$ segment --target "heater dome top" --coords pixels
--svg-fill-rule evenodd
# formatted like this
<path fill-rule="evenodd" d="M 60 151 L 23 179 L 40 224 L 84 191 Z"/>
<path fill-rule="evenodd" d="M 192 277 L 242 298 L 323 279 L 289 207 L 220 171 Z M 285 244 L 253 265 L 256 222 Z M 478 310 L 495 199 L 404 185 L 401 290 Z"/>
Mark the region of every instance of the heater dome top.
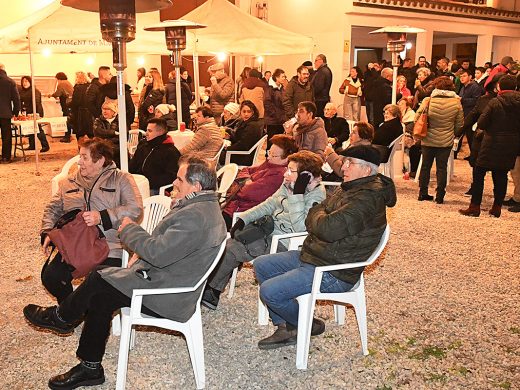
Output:
<path fill-rule="evenodd" d="M 99 5 L 100 1 L 104 1 L 110 3 L 123 3 L 129 1 L 127 0 L 122 2 L 121 0 L 101 0 L 97 1 L 93 0 L 61 0 L 62 5 L 86 11 L 95 12 L 99 12 Z M 140 13 L 147 12 L 156 11 L 160 9 L 166 8 L 172 5 L 172 0 L 135 0 L 135 9 L 136 13 Z"/>

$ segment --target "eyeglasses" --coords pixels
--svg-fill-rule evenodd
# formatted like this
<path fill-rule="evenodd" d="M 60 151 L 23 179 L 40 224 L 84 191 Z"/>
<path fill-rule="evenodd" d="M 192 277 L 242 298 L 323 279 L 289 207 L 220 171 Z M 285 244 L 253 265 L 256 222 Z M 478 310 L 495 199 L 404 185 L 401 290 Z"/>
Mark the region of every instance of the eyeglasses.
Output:
<path fill-rule="evenodd" d="M 352 165 L 357 165 L 355 164 L 359 165 L 363 163 L 361 163 L 352 161 L 350 158 L 345 158 L 343 161 L 343 165 L 347 168 L 351 166 Z"/>
<path fill-rule="evenodd" d="M 296 170 L 292 170 L 288 167 L 286 171 L 287 172 L 291 173 L 290 174 L 294 173 L 298 173 L 298 171 Z"/>

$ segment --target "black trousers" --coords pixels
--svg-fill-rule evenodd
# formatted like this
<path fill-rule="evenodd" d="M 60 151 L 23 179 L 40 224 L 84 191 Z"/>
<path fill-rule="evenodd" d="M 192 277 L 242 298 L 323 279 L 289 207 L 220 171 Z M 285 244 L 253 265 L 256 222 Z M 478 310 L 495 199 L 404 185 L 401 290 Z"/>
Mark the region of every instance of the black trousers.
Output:
<path fill-rule="evenodd" d="M 77 321 L 84 317 L 84 323 L 76 354 L 82 360 L 93 362 L 101 362 L 105 352 L 106 342 L 109 336 L 112 317 L 114 312 L 123 307 L 129 307 L 131 303 L 131 298 L 122 293 L 103 279 L 98 272 L 94 271 L 89 274 L 84 282 L 59 305 L 58 312 L 61 318 L 70 323 Z M 159 315 L 143 306 L 142 313 L 149 315 L 158 317 Z"/>
<path fill-rule="evenodd" d="M 428 187 L 430 180 L 430 174 L 434 159 L 435 160 L 436 166 L 436 172 L 437 184 L 436 195 L 441 198 L 444 197 L 447 183 L 447 166 L 451 151 L 451 147 L 437 147 L 421 146 L 422 156 L 422 163 L 419 180 L 420 194 L 424 195 L 428 194 Z"/>
<path fill-rule="evenodd" d="M 419 163 L 421 155 L 421 145 L 417 145 L 413 144 L 409 149 L 410 168 L 410 172 L 412 172 L 416 173 Z"/>
<path fill-rule="evenodd" d="M 11 118 L 0 118 L 0 122 L 2 141 L 2 159 L 11 159 L 12 139 Z"/>
<path fill-rule="evenodd" d="M 40 124 L 38 124 L 39 130 L 38 135 L 37 133 L 38 138 L 40 141 L 42 148 L 48 148 L 49 144 L 44 131 Z M 30 134 L 28 137 L 29 141 L 29 145 L 31 149 L 35 148 L 35 139 L 34 134 Z"/>
<path fill-rule="evenodd" d="M 315 103 L 317 110 L 315 117 L 319 117 L 324 118 L 324 109 L 325 105 L 330 101 L 315 101 Z"/>
<path fill-rule="evenodd" d="M 74 267 L 62 261 L 61 254 L 57 253 L 53 260 L 44 268 L 41 275 L 42 283 L 49 293 L 55 297 L 56 297 L 58 303 L 60 303 L 72 293 L 73 289 L 72 284 Z M 112 258 L 108 257 L 102 265 L 121 267 L 121 258 Z"/>
<path fill-rule="evenodd" d="M 508 177 L 507 179 L 508 170 L 497 170 L 476 166 L 473 169 L 473 181 L 471 189 L 472 191 L 471 203 L 473 204 L 480 205 L 482 201 L 486 172 L 491 171 L 494 188 L 493 187 L 494 201 L 494 205 L 502 206 L 507 190 L 507 185 Z"/>
<path fill-rule="evenodd" d="M 460 152 L 462 146 L 463 140 L 464 135 L 466 135 L 467 140 L 470 151 L 471 153 L 472 148 L 472 144 L 474 135 L 474 131 L 470 128 L 465 131 L 460 138 L 459 141 L 456 152 Z"/>

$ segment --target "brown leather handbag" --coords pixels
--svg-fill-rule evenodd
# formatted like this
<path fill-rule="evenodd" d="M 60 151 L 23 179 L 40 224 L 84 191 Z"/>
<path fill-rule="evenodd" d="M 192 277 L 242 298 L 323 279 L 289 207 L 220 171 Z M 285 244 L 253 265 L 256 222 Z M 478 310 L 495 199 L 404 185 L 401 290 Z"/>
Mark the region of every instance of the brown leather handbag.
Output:
<path fill-rule="evenodd" d="M 97 226 L 87 226 L 83 218 L 83 212 L 79 212 L 73 220 L 67 223 L 60 228 L 55 228 L 47 234 L 60 253 L 64 262 L 73 266 L 75 269 L 72 273 L 73 278 L 79 278 L 85 276 L 92 270 L 107 259 L 109 252 L 109 247 L 103 234 Z"/>
<path fill-rule="evenodd" d="M 423 110 L 418 119 L 414 124 L 413 131 L 413 135 L 415 139 L 421 140 L 425 138 L 427 134 L 428 128 L 428 118 L 429 104 L 429 100 Z"/>

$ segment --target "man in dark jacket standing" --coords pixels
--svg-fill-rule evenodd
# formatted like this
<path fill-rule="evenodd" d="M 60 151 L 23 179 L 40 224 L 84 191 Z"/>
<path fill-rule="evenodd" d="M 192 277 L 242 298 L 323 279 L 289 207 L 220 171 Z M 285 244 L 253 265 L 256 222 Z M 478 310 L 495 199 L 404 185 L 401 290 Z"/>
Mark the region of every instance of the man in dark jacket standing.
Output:
<path fill-rule="evenodd" d="M 332 81 L 332 73 L 327 64 L 327 60 L 325 54 L 320 54 L 316 56 L 314 63 L 315 71 L 311 78 L 311 82 L 313 89 L 314 99 L 317 109 L 317 116 L 324 118 L 324 107 L 330 100 L 330 89 Z"/>
<path fill-rule="evenodd" d="M 105 100 L 101 98 L 101 94 L 100 89 L 102 86 L 107 84 L 111 81 L 112 77 L 109 66 L 100 66 L 98 70 L 98 78 L 94 78 L 87 89 L 86 94 L 86 99 L 88 108 L 93 118 L 98 118 L 101 114 L 101 107 Z"/>
<path fill-rule="evenodd" d="M 472 79 L 471 73 L 467 69 L 460 72 L 459 76 L 462 87 L 459 92 L 459 96 L 461 97 L 461 102 L 463 110 L 464 117 L 466 118 L 474 108 L 476 105 L 478 98 L 484 94 L 484 89 Z M 473 138 L 474 133 L 472 129 L 466 129 L 465 134 L 467 138 L 468 144 L 471 152 Z M 462 144 L 460 139 L 457 150 L 457 154 L 460 151 Z"/>
<path fill-rule="evenodd" d="M 101 364 L 110 330 L 113 313 L 123 307 L 130 307 L 133 289 L 152 289 L 187 286 L 194 286 L 203 276 L 213 262 L 226 235 L 226 230 L 216 194 L 216 172 L 208 161 L 193 157 L 182 160 L 174 186 L 176 193 L 171 210 L 150 234 L 128 217 L 124 217 L 118 230 L 124 246 L 137 253 L 130 260 L 127 268 L 109 267 L 91 272 L 84 282 L 59 305 L 46 308 L 32 304 L 25 307 L 23 311 L 27 320 L 37 328 L 50 330 L 61 335 L 70 335 L 83 317 L 84 323 L 77 352 L 80 363 L 67 372 L 49 379 L 49 387 L 53 389 L 72 389 L 82 386 L 103 384 L 105 380 L 104 371 Z M 144 298 L 142 310 L 144 314 L 166 318 L 179 322 L 186 322 L 194 314 L 203 286 L 196 291 L 182 294 L 152 295 Z"/>
<path fill-rule="evenodd" d="M 311 291 L 315 267 L 328 265 L 361 262 L 367 260 L 379 243 L 387 224 L 386 207 L 393 207 L 396 202 L 396 192 L 393 180 L 377 173 L 380 157 L 379 152 L 370 145 L 361 145 L 348 148 L 343 152 L 345 159 L 342 167 L 344 183 L 321 203 L 311 208 L 305 222 L 308 235 L 303 244 L 301 251 L 291 251 L 258 257 L 254 264 L 256 276 L 260 284 L 260 297 L 267 306 L 273 323 L 277 328 L 273 335 L 258 342 L 259 349 L 272 349 L 296 344 L 298 323 L 298 304 L 295 298 Z M 359 267 L 354 269 L 324 272 L 320 292 L 345 292 L 350 290 L 358 281 L 365 267 Z M 310 335 L 318 335 L 324 332 L 325 326 L 321 320 L 314 318 Z"/>
<path fill-rule="evenodd" d="M 0 123 L 2 139 L 2 154 L 1 163 L 11 163 L 12 134 L 11 127 L 11 119 L 13 115 L 18 115 L 20 108 L 20 99 L 16 84 L 12 79 L 8 77 L 3 64 L 0 64 Z"/>
<path fill-rule="evenodd" d="M 302 65 L 297 68 L 297 76 L 294 76 L 289 82 L 286 88 L 285 94 L 283 96 L 283 106 L 286 118 L 288 120 L 294 117 L 297 111 L 299 103 L 305 101 L 314 101 L 313 87 L 309 81 L 310 74 L 308 69 L 306 66 Z"/>

